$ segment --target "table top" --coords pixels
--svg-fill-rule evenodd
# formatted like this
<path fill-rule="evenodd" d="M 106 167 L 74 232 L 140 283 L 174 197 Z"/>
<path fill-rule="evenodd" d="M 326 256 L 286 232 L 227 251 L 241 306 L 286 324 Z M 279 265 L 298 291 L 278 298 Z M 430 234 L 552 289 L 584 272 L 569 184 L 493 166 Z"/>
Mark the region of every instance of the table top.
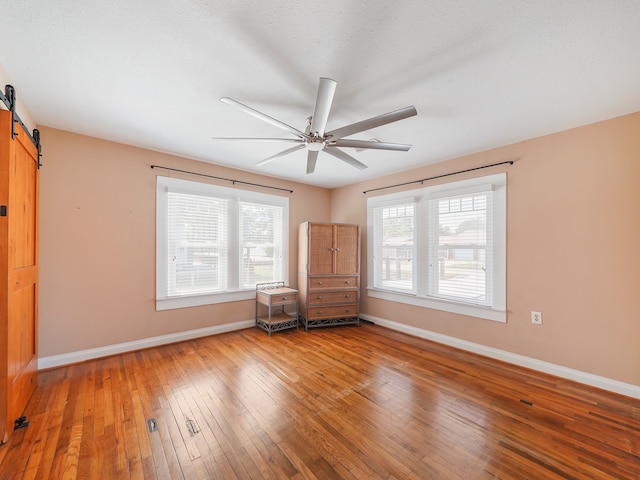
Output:
<path fill-rule="evenodd" d="M 280 288 L 276 288 L 261 290 L 257 290 L 258 295 L 259 294 L 263 294 L 271 296 L 274 295 L 278 295 L 296 293 L 298 292 L 298 290 L 287 287 L 282 287 Z"/>

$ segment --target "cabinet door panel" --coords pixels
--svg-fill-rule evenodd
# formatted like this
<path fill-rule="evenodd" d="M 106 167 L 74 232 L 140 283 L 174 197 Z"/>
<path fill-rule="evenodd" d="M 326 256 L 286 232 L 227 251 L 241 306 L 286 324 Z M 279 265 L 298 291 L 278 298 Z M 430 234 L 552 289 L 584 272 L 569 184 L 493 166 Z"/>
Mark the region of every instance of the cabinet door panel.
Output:
<path fill-rule="evenodd" d="M 334 226 L 330 224 L 309 224 L 309 245 L 308 272 L 310 275 L 321 274 L 330 274 L 334 273 Z"/>
<path fill-rule="evenodd" d="M 336 274 L 354 274 L 359 273 L 359 227 L 356 225 L 336 225 L 335 247 L 336 259 Z"/>

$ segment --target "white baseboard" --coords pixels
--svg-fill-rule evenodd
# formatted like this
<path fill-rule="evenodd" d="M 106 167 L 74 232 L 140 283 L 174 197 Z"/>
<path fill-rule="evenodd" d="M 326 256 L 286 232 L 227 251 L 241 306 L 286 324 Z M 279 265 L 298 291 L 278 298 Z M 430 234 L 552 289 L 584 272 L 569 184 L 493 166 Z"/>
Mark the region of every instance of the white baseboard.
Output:
<path fill-rule="evenodd" d="M 461 349 L 506 362 L 577 382 L 634 398 L 640 399 L 640 386 L 626 383 L 576 370 L 525 356 L 471 342 L 423 329 L 361 313 L 360 318 L 376 324 L 404 333 Z"/>
<path fill-rule="evenodd" d="M 203 328 L 154 337 L 129 342 L 73 352 L 69 353 L 44 357 L 38 359 L 38 368 L 39 370 L 62 366 L 117 354 L 193 339 L 248 328 L 255 325 L 255 320 L 251 319 L 222 325 Z"/>

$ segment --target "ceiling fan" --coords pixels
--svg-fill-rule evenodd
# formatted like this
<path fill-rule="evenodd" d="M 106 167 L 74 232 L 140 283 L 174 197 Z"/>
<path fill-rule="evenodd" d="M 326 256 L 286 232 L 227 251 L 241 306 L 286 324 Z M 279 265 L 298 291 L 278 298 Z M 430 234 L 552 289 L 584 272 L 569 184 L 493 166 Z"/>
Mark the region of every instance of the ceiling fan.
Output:
<path fill-rule="evenodd" d="M 407 107 L 358 122 L 330 131 L 325 131 L 336 88 L 337 82 L 329 78 L 321 77 L 319 83 L 313 114 L 307 120 L 306 128 L 304 132 L 276 119 L 228 97 L 224 97 L 220 99 L 224 103 L 235 106 L 246 113 L 288 132 L 292 134 L 297 138 L 253 138 L 231 137 L 213 137 L 218 140 L 239 140 L 289 142 L 297 144 L 259 162 L 256 166 L 262 166 L 278 158 L 302 149 L 307 149 L 307 175 L 314 172 L 319 152 L 323 151 L 359 169 L 366 169 L 366 165 L 343 151 L 339 147 L 362 149 L 373 149 L 403 151 L 408 151 L 412 145 L 382 142 L 375 140 L 366 141 L 344 138 L 367 130 L 413 116 L 418 114 L 414 106 Z"/>

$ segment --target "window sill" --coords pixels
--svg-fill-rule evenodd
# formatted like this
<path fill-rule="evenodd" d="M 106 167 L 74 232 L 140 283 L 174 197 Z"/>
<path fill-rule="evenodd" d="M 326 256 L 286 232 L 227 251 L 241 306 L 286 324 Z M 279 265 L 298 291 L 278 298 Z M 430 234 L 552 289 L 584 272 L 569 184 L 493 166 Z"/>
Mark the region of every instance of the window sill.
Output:
<path fill-rule="evenodd" d="M 367 294 L 369 297 L 411 305 L 438 310 L 489 320 L 504 323 L 506 323 L 506 310 L 501 310 L 485 307 L 446 301 L 409 294 L 405 294 L 370 288 L 367 288 Z"/>
<path fill-rule="evenodd" d="M 166 298 L 156 298 L 156 311 L 166 310 L 190 307 L 232 302 L 246 300 L 254 300 L 256 296 L 255 290 L 246 290 L 242 291 L 200 295 L 194 295 Z"/>

